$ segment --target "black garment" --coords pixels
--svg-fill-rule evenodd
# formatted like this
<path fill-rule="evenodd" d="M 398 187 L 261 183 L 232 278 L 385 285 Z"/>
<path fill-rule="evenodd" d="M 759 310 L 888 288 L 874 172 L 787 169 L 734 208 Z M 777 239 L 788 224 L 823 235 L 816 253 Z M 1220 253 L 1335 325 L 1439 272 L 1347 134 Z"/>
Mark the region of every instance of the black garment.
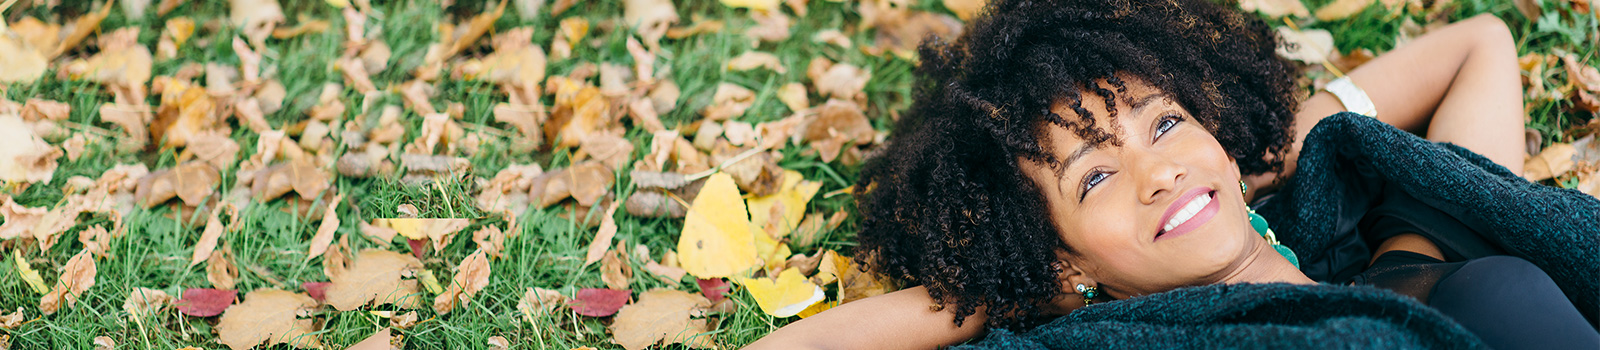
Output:
<path fill-rule="evenodd" d="M 1371 285 L 1414 297 L 1456 321 L 1483 340 L 1485 344 L 1496 349 L 1600 349 L 1600 334 L 1592 328 L 1549 276 L 1537 267 L 1523 259 L 1510 256 L 1494 256 L 1450 263 L 1417 253 L 1395 250 L 1381 255 L 1367 272 L 1355 277 L 1354 283 Z"/>

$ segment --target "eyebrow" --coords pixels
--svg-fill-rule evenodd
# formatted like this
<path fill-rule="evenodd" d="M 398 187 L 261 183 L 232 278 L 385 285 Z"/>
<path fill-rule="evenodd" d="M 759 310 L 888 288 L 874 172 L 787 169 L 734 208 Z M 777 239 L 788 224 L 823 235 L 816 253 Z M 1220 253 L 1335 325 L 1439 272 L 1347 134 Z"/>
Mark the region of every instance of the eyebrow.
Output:
<path fill-rule="evenodd" d="M 1152 102 L 1159 98 L 1168 96 L 1164 93 L 1154 93 L 1143 97 L 1138 100 L 1134 101 L 1130 104 L 1133 107 L 1132 114 L 1138 115 L 1141 110 L 1146 107 Z"/>
<path fill-rule="evenodd" d="M 1088 143 L 1084 143 L 1079 145 L 1065 160 L 1061 169 L 1063 172 L 1067 169 L 1071 167 L 1074 162 L 1086 155 L 1097 147 L 1093 147 Z M 1138 115 L 1141 110 L 1148 106 L 1159 98 L 1166 97 L 1166 93 L 1153 93 L 1140 98 L 1130 103 L 1133 108 L 1132 114 Z"/>

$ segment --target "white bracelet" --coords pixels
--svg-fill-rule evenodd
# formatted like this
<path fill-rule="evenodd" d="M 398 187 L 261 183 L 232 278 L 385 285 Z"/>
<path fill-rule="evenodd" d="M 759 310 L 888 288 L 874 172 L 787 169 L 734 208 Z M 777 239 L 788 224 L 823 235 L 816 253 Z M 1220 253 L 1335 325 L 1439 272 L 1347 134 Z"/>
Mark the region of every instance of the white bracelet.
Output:
<path fill-rule="evenodd" d="M 1337 79 L 1327 84 L 1323 89 L 1333 94 L 1343 105 L 1345 110 L 1375 118 L 1377 117 L 1377 111 L 1373 103 L 1364 90 L 1357 86 L 1346 76 Z"/>

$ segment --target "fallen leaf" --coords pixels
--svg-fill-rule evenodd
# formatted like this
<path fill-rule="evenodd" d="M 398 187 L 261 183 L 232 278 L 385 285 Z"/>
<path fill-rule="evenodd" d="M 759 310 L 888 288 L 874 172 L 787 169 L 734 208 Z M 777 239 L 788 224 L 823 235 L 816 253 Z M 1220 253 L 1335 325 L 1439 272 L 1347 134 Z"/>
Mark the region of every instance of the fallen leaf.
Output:
<path fill-rule="evenodd" d="M 149 288 L 139 287 L 131 291 L 125 301 L 123 306 L 123 310 L 129 313 L 129 318 L 142 325 L 144 318 L 150 317 L 155 313 L 163 309 L 172 302 L 173 298 L 168 294 L 163 291 Z"/>
<path fill-rule="evenodd" d="M 755 103 L 755 92 L 738 85 L 724 82 L 719 84 L 713 95 L 713 103 L 701 111 L 701 115 L 708 121 L 720 121 L 741 116 Z"/>
<path fill-rule="evenodd" d="M 832 97 L 852 100 L 863 94 L 863 90 L 871 76 L 869 72 L 864 71 L 852 64 L 846 63 L 840 63 L 832 65 L 813 81 L 818 94 L 824 97 Z"/>
<path fill-rule="evenodd" d="M 0 83 L 13 84 L 29 84 L 41 77 L 49 66 L 45 50 L 50 49 L 36 47 L 21 37 L 0 26 L 0 66 L 8 68 L 0 71 Z"/>
<path fill-rule="evenodd" d="M 603 132 L 589 135 L 581 141 L 579 151 L 598 161 L 612 171 L 619 171 L 632 161 L 632 154 L 635 149 L 632 143 L 620 135 Z"/>
<path fill-rule="evenodd" d="M 481 249 L 490 256 L 498 258 L 502 257 L 502 252 L 504 249 L 504 242 L 506 238 L 506 233 L 496 226 L 490 225 L 486 225 L 473 233 L 473 240 L 478 246 Z"/>
<path fill-rule="evenodd" d="M 839 273 L 838 286 L 838 300 L 841 304 L 883 294 L 892 290 L 884 284 L 882 279 L 870 272 L 865 271 L 862 266 L 856 264 L 852 261 L 846 261 L 849 266 Z"/>
<path fill-rule="evenodd" d="M 206 288 L 189 288 L 184 290 L 182 297 L 174 303 L 176 308 L 185 315 L 200 317 L 209 317 L 221 314 L 237 299 L 237 291 Z"/>
<path fill-rule="evenodd" d="M 1248 12 L 1252 11 L 1261 13 L 1270 17 L 1281 17 L 1292 15 L 1299 17 L 1306 17 L 1310 16 L 1310 10 L 1299 0 L 1242 0 L 1238 3 L 1241 9 Z"/>
<path fill-rule="evenodd" d="M 751 11 L 749 14 L 752 20 L 756 21 L 756 26 L 745 29 L 745 35 L 753 39 L 768 42 L 780 42 L 787 39 L 791 36 L 790 28 L 792 21 L 788 16 L 779 11 Z M 738 1 L 770 1 L 775 5 L 778 0 L 735 0 Z"/>
<path fill-rule="evenodd" d="M 702 294 L 711 301 L 715 302 L 719 302 L 725 298 L 727 294 L 731 292 L 731 285 L 725 280 L 718 277 L 713 279 L 696 279 L 696 282 L 700 289 Z"/>
<path fill-rule="evenodd" d="M 337 206 L 344 198 L 343 193 L 335 196 L 333 200 L 328 202 L 326 208 L 323 212 L 324 215 L 311 241 L 306 260 L 308 261 L 322 255 L 329 247 L 340 224 L 340 220 L 337 214 Z"/>
<path fill-rule="evenodd" d="M 22 307 L 18 307 L 14 312 L 8 314 L 0 315 L 0 328 L 7 329 L 14 329 L 22 324 L 25 319 L 25 316 L 23 312 Z M 0 338 L 1 341 L 5 338 Z"/>
<path fill-rule="evenodd" d="M 569 307 L 577 314 L 592 317 L 604 317 L 613 315 L 628 302 L 632 291 L 624 290 L 589 288 L 578 290 Z"/>
<path fill-rule="evenodd" d="M 787 72 L 787 70 L 777 56 L 770 53 L 755 51 L 750 51 L 744 53 L 729 60 L 725 65 L 726 69 L 734 71 L 745 71 L 760 68 L 765 68 L 774 72 L 782 74 Z"/>
<path fill-rule="evenodd" d="M 253 43 L 262 43 L 267 36 L 271 34 L 276 25 L 286 20 L 281 8 L 276 0 L 231 0 L 229 8 L 231 10 L 229 18 L 235 28 L 241 28 Z"/>
<path fill-rule="evenodd" d="M 39 306 L 41 312 L 46 315 L 54 314 L 64 303 L 69 307 L 73 305 L 82 294 L 95 284 L 97 270 L 93 255 L 87 250 L 82 250 L 69 259 L 62 269 L 62 274 L 51 291 L 40 299 Z"/>
<path fill-rule="evenodd" d="M 147 208 L 161 204 L 174 197 L 179 197 L 186 206 L 199 206 L 211 195 L 215 192 L 215 188 L 221 180 L 219 172 L 208 163 L 199 161 L 190 161 L 178 165 L 172 168 L 153 172 L 147 175 L 140 181 L 135 193 L 135 198 Z"/>
<path fill-rule="evenodd" d="M 219 289 L 231 290 L 234 289 L 238 274 L 237 266 L 233 262 L 231 251 L 230 247 L 224 246 L 222 249 L 213 251 L 207 260 L 206 275 L 207 280 L 215 287 Z"/>
<path fill-rule="evenodd" d="M 613 202 L 606 210 L 602 217 L 600 226 L 594 238 L 588 246 L 584 264 L 585 266 L 601 260 L 608 248 L 611 247 L 613 238 L 617 232 L 618 228 L 615 223 L 614 216 L 619 203 Z"/>
<path fill-rule="evenodd" d="M 710 349 L 716 346 L 710 336 L 703 334 L 712 331 L 712 327 L 705 319 L 693 318 L 705 315 L 705 309 L 711 306 L 710 301 L 700 296 L 681 291 L 665 289 L 655 289 L 642 294 L 638 302 L 623 307 L 618 313 L 610 327 L 614 337 L 613 342 L 629 350 L 641 350 L 658 343 L 667 344 L 682 344 L 689 347 Z"/>
<path fill-rule="evenodd" d="M 307 295 L 321 303 L 326 302 L 326 292 L 328 287 L 332 285 L 332 282 L 303 282 L 301 285 Z"/>
<path fill-rule="evenodd" d="M 1337 0 L 1332 3 L 1326 5 L 1318 9 L 1315 13 L 1315 17 L 1321 21 L 1332 21 L 1344 19 L 1361 12 L 1366 8 L 1374 4 L 1377 0 Z"/>
<path fill-rule="evenodd" d="M 977 16 L 979 12 L 987 4 L 988 0 L 943 0 L 943 5 L 953 13 L 960 19 L 964 21 L 970 21 Z"/>
<path fill-rule="evenodd" d="M 410 239 L 431 241 L 434 249 L 439 250 L 443 249 L 459 231 L 470 225 L 470 221 L 466 219 L 428 219 L 406 218 L 393 218 L 389 219 L 374 219 L 373 226 L 391 228 L 401 235 Z"/>
<path fill-rule="evenodd" d="M 1309 64 L 1319 64 L 1327 61 L 1333 52 L 1338 51 L 1334 43 L 1332 34 L 1326 30 L 1318 29 L 1297 30 L 1286 27 L 1277 27 L 1278 35 L 1282 40 L 1276 52 L 1279 56 Z"/>
<path fill-rule="evenodd" d="M 776 239 L 781 239 L 790 235 L 804 218 L 807 203 L 820 189 L 823 184 L 804 180 L 799 172 L 792 170 L 784 170 L 782 190 L 772 195 L 746 199 L 752 224 L 763 229 L 766 233 Z"/>
<path fill-rule="evenodd" d="M 1577 150 L 1571 143 L 1556 143 L 1545 147 L 1538 155 L 1528 158 L 1524 167 L 1523 177 L 1531 181 L 1539 181 L 1564 174 L 1573 169 L 1574 163 L 1572 159 Z"/>
<path fill-rule="evenodd" d="M 749 220 L 745 204 L 733 179 L 727 174 L 718 172 L 712 175 L 695 199 L 688 210 L 677 247 L 680 261 L 686 271 L 699 278 L 727 277 L 742 274 L 759 265 L 758 251 L 754 237 L 755 229 Z"/>
<path fill-rule="evenodd" d="M 1573 100 L 1579 107 L 1592 113 L 1600 111 L 1600 90 L 1600 69 L 1580 63 L 1575 55 L 1570 53 L 1560 56 L 1568 76 L 1569 85 L 1573 87 Z"/>
<path fill-rule="evenodd" d="M 612 289 L 625 290 L 629 289 L 631 280 L 633 275 L 631 265 L 628 263 L 624 254 L 617 250 L 612 250 L 601 259 L 601 276 L 602 282 Z"/>
<path fill-rule="evenodd" d="M 806 279 L 797 269 L 786 269 L 780 273 L 776 279 L 762 278 L 741 279 L 740 282 L 756 301 L 758 305 L 765 313 L 780 318 L 793 316 L 825 298 L 825 294 L 823 290 Z"/>
<path fill-rule="evenodd" d="M 393 337 L 390 328 L 385 327 L 377 331 L 372 335 L 365 339 L 346 348 L 346 350 L 389 350 L 394 348 L 391 344 Z"/>
<path fill-rule="evenodd" d="M 217 246 L 218 241 L 224 232 L 224 226 L 219 219 L 220 211 L 213 211 L 209 217 L 200 237 L 195 246 L 189 266 L 195 266 L 209 258 Z"/>
<path fill-rule="evenodd" d="M 865 144 L 874 140 L 875 131 L 858 104 L 850 101 L 835 99 L 831 99 L 826 103 L 819 107 L 817 117 L 806 121 L 801 127 L 801 138 L 807 141 L 816 141 L 832 139 L 837 137 L 855 144 Z"/>
<path fill-rule="evenodd" d="M 780 101 L 792 111 L 797 113 L 810 107 L 810 103 L 804 85 L 799 83 L 789 83 L 779 88 L 777 96 Z"/>
<path fill-rule="evenodd" d="M 32 269 L 30 265 L 21 257 L 21 250 L 17 249 L 13 249 L 13 261 L 20 277 L 35 293 L 42 294 L 48 293 L 51 290 L 46 285 L 42 278 L 36 270 Z"/>
<path fill-rule="evenodd" d="M 106 2 L 98 10 L 86 13 L 73 21 L 72 30 L 64 36 L 64 37 L 52 51 L 47 53 L 47 58 L 54 58 L 74 48 L 90 35 L 98 31 L 101 23 L 110 13 L 112 2 Z"/>
<path fill-rule="evenodd" d="M 288 344 L 298 348 L 323 348 L 315 328 L 316 320 L 298 318 L 297 316 L 316 306 L 316 301 L 306 295 L 275 289 L 260 289 L 248 293 L 240 304 L 228 308 L 214 328 L 218 334 L 218 341 L 235 350 L 243 350 L 252 348 L 265 342 L 269 345 Z"/>
<path fill-rule="evenodd" d="M 468 303 L 473 295 L 487 286 L 491 275 L 491 269 L 487 256 L 482 250 L 478 250 L 461 261 L 457 268 L 457 272 L 445 292 L 438 295 L 435 300 L 433 306 L 434 310 L 442 314 L 448 314 L 458 303 L 463 304 Z"/>
<path fill-rule="evenodd" d="M 418 308 L 423 306 L 416 279 L 402 279 L 415 276 L 423 267 L 422 263 L 412 256 L 379 249 L 365 249 L 351 263 L 350 268 L 336 277 L 330 276 L 332 283 L 326 291 L 326 303 L 341 311 L 350 311 L 369 304 L 377 305 L 394 304 L 403 308 Z"/>
<path fill-rule="evenodd" d="M 30 98 L 25 104 L 21 112 L 21 118 L 25 121 L 38 121 L 42 120 L 57 121 L 61 121 L 65 120 L 70 116 L 71 106 L 65 103 L 34 98 Z"/>
<path fill-rule="evenodd" d="M 530 324 L 538 324 L 534 318 L 548 313 L 567 301 L 567 298 L 559 292 L 554 290 L 532 287 L 528 287 L 522 297 L 518 302 L 517 309 Z"/>
<path fill-rule="evenodd" d="M 116 342 L 109 337 L 105 336 L 98 336 L 93 338 L 92 342 L 95 346 L 95 350 L 111 350 L 116 348 Z"/>
<path fill-rule="evenodd" d="M 61 150 L 47 143 L 39 136 L 16 114 L 0 114 L 0 181 L 24 183 L 49 182 L 58 164 L 56 160 L 63 154 Z"/>
<path fill-rule="evenodd" d="M 770 12 L 776 9 L 779 3 L 779 0 L 721 0 L 721 3 L 729 7 L 736 8 L 746 8 L 763 12 Z"/>

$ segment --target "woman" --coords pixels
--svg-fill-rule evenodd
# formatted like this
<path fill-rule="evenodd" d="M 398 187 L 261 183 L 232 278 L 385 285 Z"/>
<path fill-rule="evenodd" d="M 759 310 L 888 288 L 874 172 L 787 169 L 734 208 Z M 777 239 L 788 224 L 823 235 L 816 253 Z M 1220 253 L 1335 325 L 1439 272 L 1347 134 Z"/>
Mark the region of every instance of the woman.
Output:
<path fill-rule="evenodd" d="M 1302 144 L 1321 119 L 1344 110 L 1361 111 L 1400 129 L 1466 148 L 1514 173 L 1521 173 L 1521 94 L 1513 40 L 1500 20 L 1484 15 L 1442 28 L 1351 71 L 1348 80 L 1366 96 L 1342 87 L 1300 101 L 1293 80 L 1297 69 L 1274 54 L 1275 38 L 1260 20 L 1204 0 L 1148 1 L 996 1 L 953 45 L 924 44 L 917 100 L 896 127 L 888 150 L 868 164 L 858 188 L 863 219 L 858 256 L 875 270 L 913 287 L 839 306 L 776 331 L 750 347 L 916 349 L 958 344 L 999 328 L 1003 347 L 1015 333 L 1091 303 L 1158 295 L 1191 286 L 1276 283 L 1313 285 L 1320 282 L 1388 286 L 1419 301 L 1439 294 L 1436 288 L 1400 288 L 1420 278 L 1430 285 L 1456 274 L 1504 281 L 1508 275 L 1526 278 L 1511 283 L 1536 285 L 1534 308 L 1456 307 L 1445 319 L 1430 311 L 1409 315 L 1418 323 L 1437 319 L 1444 344 L 1511 346 L 1532 338 L 1583 346 L 1600 339 L 1541 269 L 1513 257 L 1462 263 L 1463 249 L 1451 242 L 1443 249 L 1432 239 L 1430 221 L 1408 218 L 1405 206 L 1389 206 L 1387 215 L 1362 223 L 1370 231 L 1389 232 L 1356 249 L 1362 257 L 1378 257 L 1367 271 L 1343 271 L 1327 262 L 1349 257 L 1322 251 L 1296 252 L 1311 259 L 1306 273 L 1252 226 L 1247 204 L 1294 176 Z M 1477 339 L 1453 337 L 1461 322 L 1496 318 L 1559 319 L 1553 327 L 1507 327 L 1515 332 L 1470 328 Z M 1487 293 L 1471 286 L 1445 290 L 1478 299 Z M 1396 191 L 1377 185 L 1373 197 Z"/>

